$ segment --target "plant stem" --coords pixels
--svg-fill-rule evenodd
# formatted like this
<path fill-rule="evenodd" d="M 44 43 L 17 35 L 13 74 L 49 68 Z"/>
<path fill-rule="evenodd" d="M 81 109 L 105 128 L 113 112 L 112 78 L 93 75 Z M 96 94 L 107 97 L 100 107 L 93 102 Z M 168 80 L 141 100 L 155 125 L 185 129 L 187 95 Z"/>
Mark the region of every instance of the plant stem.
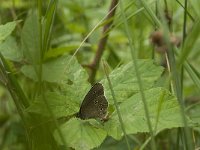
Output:
<path fill-rule="evenodd" d="M 113 19 L 110 21 L 109 20 L 114 17 L 116 10 L 117 7 L 115 6 L 118 4 L 118 0 L 112 0 L 109 10 L 109 13 L 107 17 L 106 16 L 106 21 L 109 21 L 108 23 L 104 25 L 102 33 L 102 37 L 99 42 L 96 54 L 94 58 L 92 63 L 89 65 L 91 69 L 91 71 L 89 79 L 90 83 L 94 83 L 97 70 L 98 70 L 100 61 L 103 54 L 103 52 L 105 49 L 109 35 L 110 34 L 105 34 L 110 30 L 108 29 L 112 26 L 113 22 Z"/>

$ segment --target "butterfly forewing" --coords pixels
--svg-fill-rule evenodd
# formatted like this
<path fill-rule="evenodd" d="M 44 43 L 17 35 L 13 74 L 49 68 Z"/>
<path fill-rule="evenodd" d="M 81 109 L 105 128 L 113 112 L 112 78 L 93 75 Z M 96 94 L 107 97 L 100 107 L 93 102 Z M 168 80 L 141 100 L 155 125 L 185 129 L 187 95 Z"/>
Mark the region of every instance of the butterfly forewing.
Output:
<path fill-rule="evenodd" d="M 105 117 L 107 112 L 108 104 L 106 97 L 104 95 L 104 90 L 102 84 L 98 83 L 96 83 L 90 90 L 85 97 L 81 105 L 80 110 L 78 114 L 78 116 L 82 119 L 96 118 L 100 118 L 101 119 Z"/>

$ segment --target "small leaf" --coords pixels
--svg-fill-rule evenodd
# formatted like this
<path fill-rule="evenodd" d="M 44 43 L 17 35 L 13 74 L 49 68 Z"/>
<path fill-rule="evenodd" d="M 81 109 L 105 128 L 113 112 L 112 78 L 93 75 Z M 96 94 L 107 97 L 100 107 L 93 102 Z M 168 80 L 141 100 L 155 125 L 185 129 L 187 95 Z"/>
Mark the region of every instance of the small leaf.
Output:
<path fill-rule="evenodd" d="M 94 148 L 99 146 L 103 141 L 106 137 L 107 134 L 106 133 L 103 129 L 96 127 L 93 125 L 88 121 L 81 120 L 79 119 L 74 118 L 69 121 L 61 126 L 60 128 L 62 133 L 64 133 L 64 138 L 68 146 L 73 148 L 77 150 L 86 150 Z M 58 143 L 63 144 L 61 141 L 60 136 L 59 138 L 58 133 L 56 130 L 55 134 L 55 138 L 60 142 Z"/>
<path fill-rule="evenodd" d="M 4 42 L 0 44 L 0 51 L 4 57 L 10 60 L 19 62 L 20 61 L 22 60 L 22 56 L 23 56 L 22 52 L 19 48 L 16 41 L 13 37 L 11 37 L 11 36 L 7 38 Z"/>
<path fill-rule="evenodd" d="M 53 48 L 47 51 L 46 55 L 45 53 L 45 57 L 46 59 L 50 58 L 54 58 L 58 56 L 63 55 L 63 54 L 72 52 L 77 49 L 80 45 L 80 43 L 76 42 L 72 43 L 69 43 L 66 45 L 55 48 Z M 85 44 L 84 45 L 83 43 L 82 48 L 86 47 L 90 47 L 91 46 L 87 43 Z"/>
<path fill-rule="evenodd" d="M 12 21 L 14 22 L 9 22 L 4 25 L 0 25 L 0 43 L 8 37 L 12 32 L 14 30 L 16 25 L 16 21 Z"/>
<path fill-rule="evenodd" d="M 200 124 L 200 104 L 198 103 L 196 104 L 194 104 L 193 107 L 191 107 L 188 111 L 189 116 L 190 116 L 194 123 L 196 123 Z"/>

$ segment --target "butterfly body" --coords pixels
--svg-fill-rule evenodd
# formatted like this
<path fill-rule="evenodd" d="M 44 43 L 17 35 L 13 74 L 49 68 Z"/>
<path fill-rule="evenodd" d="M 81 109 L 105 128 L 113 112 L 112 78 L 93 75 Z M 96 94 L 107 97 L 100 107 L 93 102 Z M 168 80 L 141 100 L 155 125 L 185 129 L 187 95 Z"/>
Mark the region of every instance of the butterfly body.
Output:
<path fill-rule="evenodd" d="M 107 114 L 108 102 L 105 96 L 104 97 L 104 92 L 103 85 L 100 83 L 96 83 L 90 90 L 86 95 L 82 103 L 79 111 L 77 115 L 77 117 L 81 118 L 82 119 L 88 119 L 95 118 L 103 119 L 105 118 Z"/>

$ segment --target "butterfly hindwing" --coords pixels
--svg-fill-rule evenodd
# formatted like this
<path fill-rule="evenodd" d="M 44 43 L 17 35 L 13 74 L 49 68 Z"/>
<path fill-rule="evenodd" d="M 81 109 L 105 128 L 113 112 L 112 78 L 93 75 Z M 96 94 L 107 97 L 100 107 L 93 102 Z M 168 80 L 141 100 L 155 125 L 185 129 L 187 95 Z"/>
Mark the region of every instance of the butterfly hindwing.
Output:
<path fill-rule="evenodd" d="M 103 95 L 101 95 L 94 100 L 97 104 L 96 110 L 98 111 L 98 115 L 97 113 L 98 118 L 104 118 L 106 115 L 107 114 L 108 102 L 105 96 Z"/>

